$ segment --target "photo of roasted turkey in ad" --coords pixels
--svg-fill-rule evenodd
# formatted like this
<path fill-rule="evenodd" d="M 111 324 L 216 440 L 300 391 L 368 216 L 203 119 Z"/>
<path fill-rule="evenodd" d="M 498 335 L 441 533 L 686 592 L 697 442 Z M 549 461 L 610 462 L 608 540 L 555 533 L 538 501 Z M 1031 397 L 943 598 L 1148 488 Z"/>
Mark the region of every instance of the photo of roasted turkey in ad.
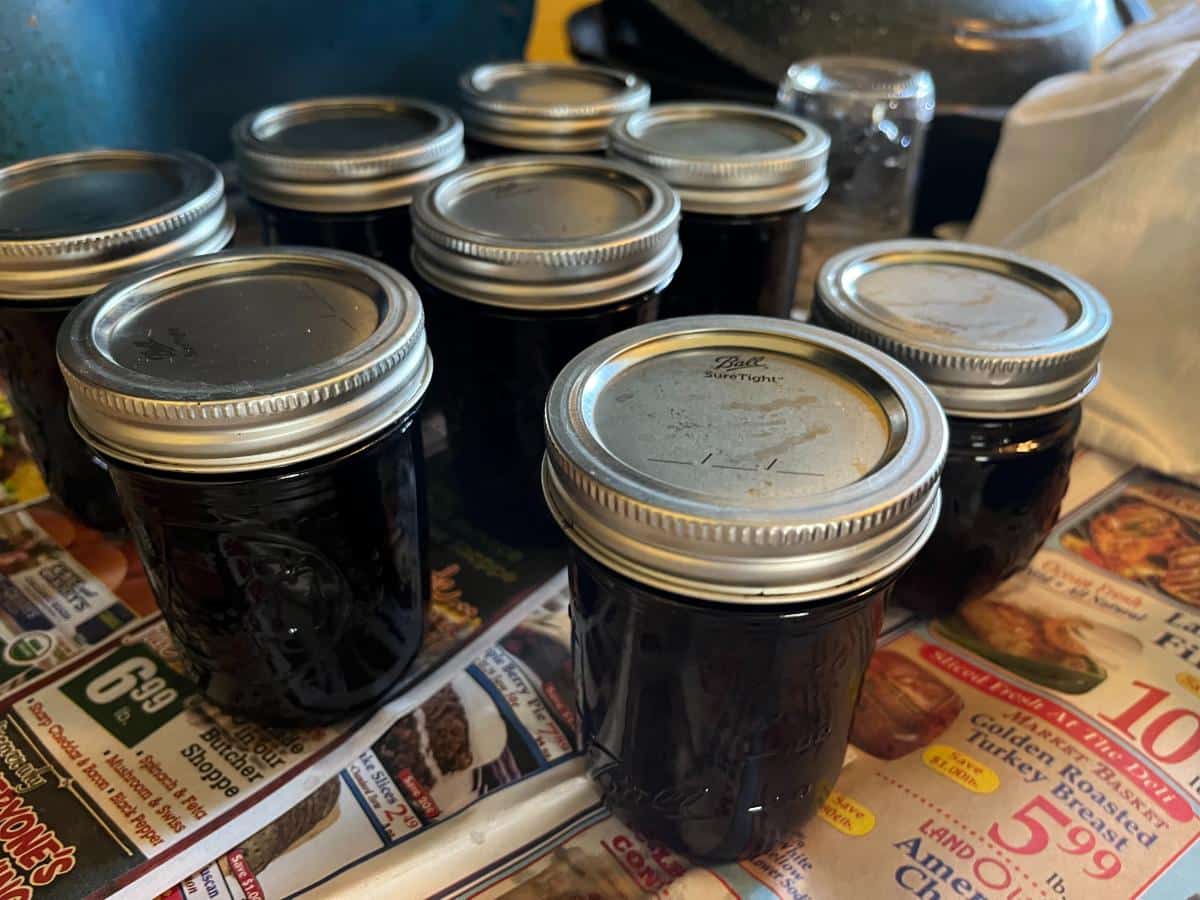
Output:
<path fill-rule="evenodd" d="M 1065 549 L 1108 571 L 1151 588 L 1176 600 L 1200 607 L 1200 523 L 1140 497 L 1123 496 L 1099 510 L 1063 534 L 1060 540 Z"/>

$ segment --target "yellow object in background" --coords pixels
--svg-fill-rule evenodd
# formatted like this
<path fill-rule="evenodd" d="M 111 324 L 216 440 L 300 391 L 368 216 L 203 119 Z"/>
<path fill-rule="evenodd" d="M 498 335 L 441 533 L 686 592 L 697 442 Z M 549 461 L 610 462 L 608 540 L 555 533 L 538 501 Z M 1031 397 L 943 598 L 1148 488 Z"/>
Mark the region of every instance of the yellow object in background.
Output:
<path fill-rule="evenodd" d="M 525 50 L 525 58 L 530 61 L 547 62 L 564 62 L 573 61 L 567 34 L 567 21 L 572 14 L 596 0 L 536 0 L 533 21 Z"/>

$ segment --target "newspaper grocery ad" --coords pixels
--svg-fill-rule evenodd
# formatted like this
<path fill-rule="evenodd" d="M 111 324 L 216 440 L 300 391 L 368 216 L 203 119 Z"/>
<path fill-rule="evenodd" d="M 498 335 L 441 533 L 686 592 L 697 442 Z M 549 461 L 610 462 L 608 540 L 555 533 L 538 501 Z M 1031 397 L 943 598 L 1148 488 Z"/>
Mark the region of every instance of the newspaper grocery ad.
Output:
<path fill-rule="evenodd" d="M 0 698 L 69 659 L 87 647 L 93 646 L 124 630 L 139 619 L 156 611 L 157 605 L 136 553 L 129 540 L 105 535 L 83 525 L 55 504 L 48 502 L 22 510 L 0 514 Z"/>
<path fill-rule="evenodd" d="M 294 805 L 324 810 L 334 793 L 318 789 L 371 745 L 394 769 L 405 740 L 388 729 L 419 703 L 437 703 L 451 677 L 565 583 L 558 554 L 545 549 L 518 550 L 477 531 L 459 516 L 453 490 L 437 480 L 440 461 L 431 460 L 439 503 L 431 512 L 432 597 L 422 652 L 397 690 L 398 698 L 371 717 L 331 728 L 296 730 L 265 729 L 217 710 L 198 696 L 157 609 L 135 552 L 125 539 L 88 530 L 52 503 L 0 515 L 0 733 L 0 898 L 69 897 L 118 892 L 141 898 L 163 890 Z M 521 690 L 520 673 L 495 652 L 464 702 L 477 705 L 485 691 Z M 449 727 L 452 717 L 431 715 L 423 729 Z M 500 777 L 527 760 L 496 760 Z M 450 804 L 455 796 L 433 790 L 426 801 Z M 421 759 L 413 759 L 408 767 L 422 778 Z"/>
<path fill-rule="evenodd" d="M 570 630 L 564 580 L 543 607 L 486 650 L 421 705 L 387 725 L 369 746 L 314 794 L 186 880 L 169 897 L 258 898 L 286 896 L 330 882 L 347 871 L 370 865 L 381 854 L 396 852 L 486 796 L 502 792 L 574 758 L 575 707 L 570 658 Z"/>
<path fill-rule="evenodd" d="M 1097 454 L 1081 454 L 1059 528 L 1028 571 L 943 621 L 921 622 L 894 610 L 867 675 L 842 776 L 816 820 L 787 844 L 753 861 L 709 867 L 693 864 L 631 830 L 605 811 L 577 752 L 558 753 L 572 726 L 568 618 L 552 604 L 478 659 L 439 697 L 401 720 L 320 792 L 177 886 L 172 898 L 335 897 L 366 890 L 371 896 L 794 898 L 808 897 L 1033 898 L 1109 897 L 1188 898 L 1200 891 L 1200 702 L 1196 619 L 1182 568 L 1196 519 L 1193 489 L 1127 468 Z M 1138 523 L 1122 530 L 1110 516 L 1134 498 L 1171 514 L 1121 513 Z"/>
<path fill-rule="evenodd" d="M 429 864 L 432 879 L 414 883 L 406 876 L 408 865 L 441 858 L 441 843 L 466 828 L 465 852 L 454 852 L 458 871 L 465 876 L 505 839 L 523 843 L 526 826 L 513 820 L 514 805 L 540 830 L 545 812 L 539 804 L 554 784 L 565 790 L 557 808 L 575 810 L 567 801 L 570 794 L 587 809 L 598 802 L 574 748 L 575 719 L 567 594 L 563 591 L 483 654 L 426 703 L 390 727 L 378 741 L 323 788 L 324 800 L 307 800 L 178 886 L 171 897 L 231 900 L 290 896 L 307 892 L 335 895 L 364 879 L 381 879 L 373 885 L 383 895 L 419 896 L 442 889 L 448 874 L 457 869 L 443 860 Z M 506 819 L 505 836 L 477 826 L 471 816 L 491 823 L 494 808 Z M 883 626 L 887 634 L 913 619 L 906 611 L 892 611 Z"/>
<path fill-rule="evenodd" d="M 396 890 L 409 883 L 423 896 L 534 898 L 567 896 L 724 898 L 891 897 L 952 898 L 1187 897 L 1200 886 L 1200 829 L 1197 798 L 1104 727 L 1046 693 L 983 665 L 979 658 L 945 648 L 922 626 L 901 634 L 876 653 L 866 682 L 843 775 L 815 821 L 787 844 L 755 860 L 709 868 L 693 866 L 608 816 L 580 772 L 574 802 L 557 822 L 509 813 L 524 825 L 517 842 L 500 840 L 501 853 L 471 872 L 445 859 L 437 877 L 411 860 L 396 860 L 387 886 Z"/>

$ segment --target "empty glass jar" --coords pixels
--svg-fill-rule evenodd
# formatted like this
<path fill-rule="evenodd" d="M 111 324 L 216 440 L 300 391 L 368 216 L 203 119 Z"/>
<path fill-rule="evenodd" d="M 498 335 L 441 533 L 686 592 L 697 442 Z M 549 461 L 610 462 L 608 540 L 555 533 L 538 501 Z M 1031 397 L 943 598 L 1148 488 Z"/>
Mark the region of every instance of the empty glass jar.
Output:
<path fill-rule="evenodd" d="M 485 63 L 464 73 L 459 80 L 460 103 L 466 127 L 468 156 L 474 160 L 515 153 L 579 153 L 604 154 L 609 126 L 618 116 L 648 106 L 651 88 L 644 80 L 625 72 L 593 65 L 519 62 Z"/>
<path fill-rule="evenodd" d="M 661 300 L 660 317 L 714 313 L 755 314 L 788 318 L 793 306 L 808 216 L 825 193 L 829 140 L 820 127 L 792 116 L 756 106 L 726 103 L 675 103 L 658 105 L 622 118 L 612 127 L 609 155 L 641 166 L 665 179 L 680 194 L 681 206 L 680 238 L 684 254 L 679 270 Z"/>
<path fill-rule="evenodd" d="M 926 380 L 944 407 L 950 422 L 949 454 L 942 478 L 943 506 L 935 535 L 896 586 L 895 599 L 914 610 L 942 615 L 952 612 L 962 601 L 981 595 L 1028 564 L 1055 524 L 1068 483 L 1082 401 L 1099 379 L 1099 355 L 1111 322 L 1110 308 L 1094 288 L 1056 267 L 991 248 L 961 243 L 913 240 L 870 244 L 834 256 L 820 272 L 812 320 L 883 348 Z"/>
<path fill-rule="evenodd" d="M 900 61 L 855 56 L 823 56 L 803 60 L 791 66 L 778 91 L 778 106 L 819 124 L 830 136 L 829 189 L 820 207 L 812 216 L 801 269 L 800 295 L 805 308 L 809 305 L 818 268 L 832 255 L 857 244 L 909 236 L 926 133 L 935 109 L 934 83 L 928 72 Z"/>
<path fill-rule="evenodd" d="M 67 391 L 55 355 L 57 332 L 70 311 L 83 299 L 115 279 L 156 262 L 212 252 L 225 246 L 233 234 L 233 220 L 226 207 L 222 175 L 209 161 L 186 153 L 166 154 L 127 150 L 94 150 L 35 159 L 0 169 L 0 360 L 17 420 L 52 494 L 86 524 L 105 531 L 123 527 L 121 511 L 105 468 L 94 452 L 79 439 L 68 419 Z"/>
<path fill-rule="evenodd" d="M 437 178 L 461 165 L 464 156 L 462 123 L 453 112 L 436 104 L 407 98 L 381 97 L 333 97 L 296 101 L 257 111 L 240 119 L 232 133 L 241 184 L 259 212 L 265 244 L 320 246 L 350 251 L 381 260 L 410 276 L 411 224 L 408 210 L 415 194 Z"/>

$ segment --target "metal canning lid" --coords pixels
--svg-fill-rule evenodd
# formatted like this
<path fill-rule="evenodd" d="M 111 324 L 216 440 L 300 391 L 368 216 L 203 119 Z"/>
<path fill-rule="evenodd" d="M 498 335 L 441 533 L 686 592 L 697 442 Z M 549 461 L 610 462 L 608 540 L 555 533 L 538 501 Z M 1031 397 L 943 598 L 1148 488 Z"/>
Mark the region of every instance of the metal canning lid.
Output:
<path fill-rule="evenodd" d="M 593 65 L 511 62 L 480 65 L 464 73 L 458 81 L 463 115 L 470 138 L 525 152 L 581 153 L 604 149 L 610 124 L 621 115 L 647 106 L 651 97 L 649 83 L 629 73 Z"/>
<path fill-rule="evenodd" d="M 120 276 L 162 261 L 216 251 L 228 244 L 235 224 L 226 206 L 222 176 L 215 166 L 195 154 L 104 149 L 55 155 L 21 162 L 0 169 L 0 297 L 11 300 L 74 299 L 89 295 Z"/>
<path fill-rule="evenodd" d="M 826 172 L 830 137 L 815 123 L 781 112 L 745 104 L 702 102 L 659 104 L 627 116 L 615 123 L 610 134 L 609 155 L 644 166 L 662 177 L 679 193 L 684 211 L 723 214 L 752 214 L 816 206 L 828 186 Z"/>
<path fill-rule="evenodd" d="M 639 582 L 696 598 L 753 604 L 790 603 L 852 593 L 879 583 L 904 565 L 928 539 L 940 509 L 938 479 L 947 449 L 947 424 L 936 399 L 912 373 L 882 353 L 843 335 L 793 322 L 746 316 L 697 316 L 642 325 L 599 342 L 569 363 L 554 382 L 546 407 L 547 452 L 542 477 L 548 504 L 569 538 L 595 559 Z"/>
<path fill-rule="evenodd" d="M 389 267 L 353 254 L 314 248 L 266 248 L 223 253 L 156 266 L 116 284 L 79 305 L 66 319 L 58 338 L 58 358 L 69 389 L 76 430 L 102 454 L 144 467 L 194 473 L 233 473 L 286 466 L 332 453 L 382 430 L 417 406 L 432 374 L 420 300 L 413 286 Z"/>
<path fill-rule="evenodd" d="M 462 123 L 453 112 L 437 104 L 407 98 L 380 96 L 353 96 L 309 99 L 273 106 L 244 116 L 234 127 L 232 137 L 241 181 L 248 195 L 262 202 L 301 211 L 342 213 L 368 211 L 407 205 L 424 185 L 459 166 L 463 162 Z"/>
<path fill-rule="evenodd" d="M 493 306 L 539 311 L 579 309 L 605 304 L 653 290 L 667 282 L 679 264 L 681 254 L 678 236 L 679 201 L 667 184 L 628 164 L 589 157 L 565 156 L 509 156 L 467 166 L 446 177 L 416 199 L 412 211 L 415 267 L 424 279 L 451 294 Z"/>
<path fill-rule="evenodd" d="M 902 240 L 867 244 L 836 255 L 824 264 L 817 278 L 814 318 L 878 347 L 901 361 L 928 383 L 949 413 L 966 417 L 1043 415 L 1080 401 L 1098 381 L 1100 352 L 1111 323 L 1111 312 L 1104 298 L 1089 284 L 1051 265 L 985 246 L 932 240 Z"/>

